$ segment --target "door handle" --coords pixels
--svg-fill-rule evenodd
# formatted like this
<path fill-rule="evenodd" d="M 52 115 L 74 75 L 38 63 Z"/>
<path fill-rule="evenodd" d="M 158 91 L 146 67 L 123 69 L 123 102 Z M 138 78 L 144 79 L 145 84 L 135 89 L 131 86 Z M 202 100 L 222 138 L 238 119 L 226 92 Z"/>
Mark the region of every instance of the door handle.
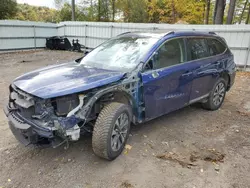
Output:
<path fill-rule="evenodd" d="M 216 61 L 215 66 L 220 66 L 221 62 L 217 62 Z"/>
<path fill-rule="evenodd" d="M 194 73 L 192 72 L 185 72 L 187 73 L 183 73 L 182 76 L 182 77 L 186 77 L 192 75 Z"/>
<path fill-rule="evenodd" d="M 159 73 L 157 71 L 153 71 L 155 72 L 152 72 L 152 77 L 155 78 L 159 77 Z"/>

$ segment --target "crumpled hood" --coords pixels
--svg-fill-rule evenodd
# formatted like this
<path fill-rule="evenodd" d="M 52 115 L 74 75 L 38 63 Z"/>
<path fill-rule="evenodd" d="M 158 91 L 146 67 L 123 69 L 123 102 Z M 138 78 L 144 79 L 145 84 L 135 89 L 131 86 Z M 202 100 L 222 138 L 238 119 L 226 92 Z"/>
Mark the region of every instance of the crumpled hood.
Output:
<path fill-rule="evenodd" d="M 79 64 L 75 62 L 71 62 L 73 63 L 68 63 L 59 65 L 51 66 L 34 71 L 30 72 L 19 77 L 15 79 L 13 83 L 20 89 L 28 93 L 45 99 L 48 98 L 56 97 L 84 91 L 93 88 L 105 85 L 119 80 L 123 77 L 125 73 L 103 69 L 88 67 Z"/>

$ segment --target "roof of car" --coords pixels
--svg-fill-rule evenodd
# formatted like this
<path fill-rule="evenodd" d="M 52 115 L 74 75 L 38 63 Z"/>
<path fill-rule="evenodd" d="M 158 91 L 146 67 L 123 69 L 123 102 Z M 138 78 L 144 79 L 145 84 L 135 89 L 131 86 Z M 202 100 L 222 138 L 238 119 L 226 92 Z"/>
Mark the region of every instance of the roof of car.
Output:
<path fill-rule="evenodd" d="M 158 38 L 161 38 L 167 35 L 169 35 L 171 34 L 175 36 L 217 36 L 216 33 L 212 32 L 199 31 L 191 30 L 186 30 L 188 31 L 182 30 L 173 31 L 159 30 L 155 30 L 157 31 L 140 32 L 142 31 L 129 32 L 123 33 L 119 35 L 132 36 L 146 36 Z"/>

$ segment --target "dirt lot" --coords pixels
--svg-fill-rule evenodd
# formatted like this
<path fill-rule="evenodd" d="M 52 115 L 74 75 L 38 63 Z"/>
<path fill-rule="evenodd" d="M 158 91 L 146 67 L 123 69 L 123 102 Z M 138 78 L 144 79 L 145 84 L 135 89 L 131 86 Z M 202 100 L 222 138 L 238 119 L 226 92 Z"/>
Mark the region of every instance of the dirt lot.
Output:
<path fill-rule="evenodd" d="M 99 187 L 122 187 L 126 188 L 141 187 L 193 188 L 245 188 L 250 187 L 250 90 L 250 74 L 244 73 L 238 73 L 234 87 L 227 95 L 224 104 L 220 110 L 212 112 L 204 110 L 198 105 L 194 105 L 175 112 L 144 124 L 133 127 L 128 143 L 132 148 L 127 150 L 113 162 L 108 162 L 97 157 L 93 154 L 91 146 L 91 137 L 86 137 L 75 143 L 71 144 L 67 151 L 62 147 L 55 149 L 36 149 L 26 148 L 18 144 L 8 127 L 4 113 L 0 110 L 0 187 L 14 187 L 18 188 L 29 187 L 58 187 L 62 188 Z M 65 52 L 39 51 L 22 53 L 0 54 L 0 106 L 1 110 L 8 97 L 8 86 L 14 78 L 28 71 L 55 63 L 65 62 L 80 57 L 80 53 Z"/>

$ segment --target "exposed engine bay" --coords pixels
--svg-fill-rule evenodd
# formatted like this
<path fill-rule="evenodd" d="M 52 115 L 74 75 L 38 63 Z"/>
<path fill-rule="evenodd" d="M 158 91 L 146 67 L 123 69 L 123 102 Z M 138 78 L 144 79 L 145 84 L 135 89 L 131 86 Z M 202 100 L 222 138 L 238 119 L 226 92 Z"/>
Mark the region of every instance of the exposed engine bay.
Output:
<path fill-rule="evenodd" d="M 37 97 L 32 96 L 22 91 L 13 85 L 10 88 L 9 108 L 7 116 L 13 116 L 19 123 L 18 128 L 22 129 L 26 129 L 30 127 L 21 119 L 25 119 L 30 125 L 30 122 L 47 131 L 44 132 L 50 132 L 57 135 L 64 140 L 68 140 L 75 141 L 79 139 L 81 131 L 79 125 L 83 125 L 84 119 L 78 118 L 77 113 L 84 104 L 84 100 L 86 96 L 83 94 L 74 94 L 66 96 L 56 98 L 48 99 L 41 99 Z M 43 140 L 47 137 L 48 144 L 50 141 L 54 142 L 54 146 L 58 143 L 50 137 L 50 134 L 45 134 Z"/>
<path fill-rule="evenodd" d="M 115 92 L 125 89 L 127 92 L 136 93 L 135 86 L 136 79 L 133 84 L 121 84 L 119 85 L 106 87 L 100 90 L 96 89 L 83 93 L 76 93 L 64 96 L 56 97 L 57 98 L 44 99 L 31 95 L 19 89 L 13 83 L 10 87 L 9 104 L 5 110 L 6 115 L 11 118 L 10 122 L 14 122 L 16 128 L 20 129 L 25 138 L 17 138 L 16 134 L 14 134 L 19 141 L 25 145 L 48 146 L 56 147 L 64 143 L 68 145 L 68 141 L 75 141 L 79 140 L 81 134 L 91 133 L 93 129 L 93 124 L 104 104 L 113 100 L 119 101 L 120 100 L 126 101 L 128 99 L 124 96 L 115 95 Z M 16 131 L 13 125 L 12 129 L 10 125 L 12 132 Z"/>

